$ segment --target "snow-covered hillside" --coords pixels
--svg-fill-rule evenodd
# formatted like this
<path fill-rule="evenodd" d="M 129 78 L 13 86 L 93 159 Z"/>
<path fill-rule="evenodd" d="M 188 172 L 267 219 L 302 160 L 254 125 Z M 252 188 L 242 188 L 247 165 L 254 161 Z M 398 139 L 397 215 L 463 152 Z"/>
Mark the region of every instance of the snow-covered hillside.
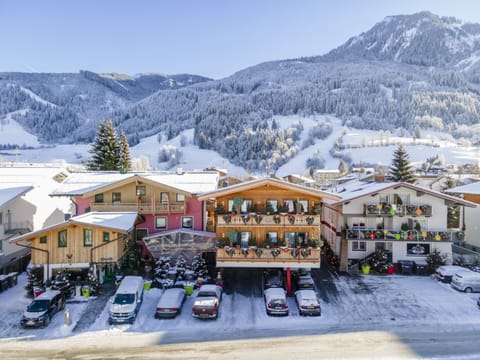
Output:
<path fill-rule="evenodd" d="M 445 140 L 443 134 L 434 132 L 425 133 L 423 138 L 402 137 L 388 132 L 352 129 L 342 125 L 340 120 L 331 116 L 321 116 L 305 117 L 295 116 L 281 117 L 277 116 L 275 119 L 284 129 L 301 123 L 303 129 L 300 135 L 300 144 L 307 139 L 309 131 L 320 121 L 332 123 L 332 132 L 328 137 L 302 149 L 289 161 L 277 170 L 276 174 L 280 176 L 291 174 L 307 174 L 306 161 L 317 153 L 323 158 L 325 169 L 337 169 L 340 163 L 340 159 L 332 156 L 330 151 L 335 145 L 342 144 L 341 153 L 352 160 L 352 164 L 377 165 L 390 165 L 393 153 L 399 143 L 404 144 L 410 156 L 410 160 L 415 163 L 420 163 L 439 154 L 449 164 L 457 163 L 462 164 L 466 163 L 477 164 L 480 157 L 480 148 L 461 146 L 451 141 Z M 163 136 L 152 136 L 141 140 L 138 145 L 131 147 L 131 155 L 135 162 L 146 164 L 156 170 L 175 170 L 178 166 L 188 171 L 213 167 L 227 170 L 232 176 L 245 177 L 249 174 L 244 169 L 234 165 L 214 151 L 200 149 L 193 144 L 194 129 L 188 129 L 169 141 Z M 0 125 L 0 139 L 21 138 L 26 146 L 34 147 L 34 149 L 5 150 L 0 152 L 1 162 L 36 162 L 81 164 L 90 157 L 90 145 L 83 144 L 61 145 L 42 147 L 34 136 L 26 132 L 10 117 Z M 179 157 L 174 161 L 158 162 L 161 152 L 167 152 L 170 157 Z M 266 175 L 268 169 L 264 172 L 252 175 Z"/>

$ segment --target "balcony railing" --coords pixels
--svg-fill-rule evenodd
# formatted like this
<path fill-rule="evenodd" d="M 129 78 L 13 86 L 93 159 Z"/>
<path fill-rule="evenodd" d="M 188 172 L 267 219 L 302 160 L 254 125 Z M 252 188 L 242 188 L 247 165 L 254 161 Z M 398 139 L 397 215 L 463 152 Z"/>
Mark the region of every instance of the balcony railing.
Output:
<path fill-rule="evenodd" d="M 185 213 L 185 203 L 178 203 L 174 204 L 166 203 L 153 204 L 150 202 L 142 202 L 140 203 L 92 203 L 90 207 L 92 211 L 99 211 L 103 212 L 108 211 L 136 211 L 141 214 L 164 213 Z"/>
<path fill-rule="evenodd" d="M 451 231 L 425 231 L 409 230 L 405 231 L 399 230 L 390 230 L 368 229 L 348 229 L 346 232 L 346 240 L 374 240 L 417 241 L 451 241 L 456 238 L 454 236 L 455 232 Z"/>
<path fill-rule="evenodd" d="M 303 215 L 299 214 L 279 215 L 268 215 L 260 214 L 252 215 L 248 214 L 242 215 L 234 215 L 227 214 L 223 215 L 218 215 L 217 220 L 217 225 L 225 226 L 230 225 L 240 226 L 244 225 L 253 226 L 259 225 L 270 226 L 320 226 L 320 215 Z"/>
<path fill-rule="evenodd" d="M 321 250 L 317 248 L 307 247 L 288 248 L 288 247 L 269 248 L 255 247 L 256 246 L 245 248 L 225 246 L 216 250 L 216 256 L 217 262 L 248 263 L 270 263 L 274 264 L 283 263 L 306 263 L 319 264 Z"/>
<path fill-rule="evenodd" d="M 401 205 L 386 203 L 369 203 L 364 205 L 364 212 L 366 216 L 404 216 L 406 215 L 415 217 L 416 216 L 424 216 L 428 217 L 432 216 L 432 206 L 428 204 L 413 204 Z"/>

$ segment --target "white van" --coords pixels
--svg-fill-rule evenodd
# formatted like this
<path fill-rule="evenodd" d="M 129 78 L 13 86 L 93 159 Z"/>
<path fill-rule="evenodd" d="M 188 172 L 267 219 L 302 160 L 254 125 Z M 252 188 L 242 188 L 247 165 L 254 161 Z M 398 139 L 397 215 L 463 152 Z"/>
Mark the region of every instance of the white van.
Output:
<path fill-rule="evenodd" d="M 121 282 L 111 302 L 109 316 L 109 324 L 128 323 L 133 323 L 143 300 L 144 282 L 143 278 L 139 276 L 125 276 Z"/>
<path fill-rule="evenodd" d="M 469 293 L 472 292 L 480 292 L 480 273 L 472 271 L 473 272 L 459 272 L 454 275 L 452 279 L 451 286 L 457 290 Z"/>

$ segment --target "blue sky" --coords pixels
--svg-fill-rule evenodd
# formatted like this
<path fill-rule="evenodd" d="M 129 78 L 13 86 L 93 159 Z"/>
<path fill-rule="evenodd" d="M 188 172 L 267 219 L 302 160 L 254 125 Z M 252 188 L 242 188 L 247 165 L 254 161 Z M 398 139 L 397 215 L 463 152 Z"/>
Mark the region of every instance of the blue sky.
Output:
<path fill-rule="evenodd" d="M 480 23 L 480 0 L 275 0 L 70 0 L 0 0 L 0 71 L 43 72 L 77 72 L 82 69 L 100 72 L 118 72 L 132 75 L 143 72 L 158 72 L 170 74 L 193 73 L 218 79 L 250 66 L 266 61 L 324 54 L 354 36 L 368 30 L 387 16 L 409 14 L 427 10 L 442 16 L 454 16 L 464 21 Z"/>

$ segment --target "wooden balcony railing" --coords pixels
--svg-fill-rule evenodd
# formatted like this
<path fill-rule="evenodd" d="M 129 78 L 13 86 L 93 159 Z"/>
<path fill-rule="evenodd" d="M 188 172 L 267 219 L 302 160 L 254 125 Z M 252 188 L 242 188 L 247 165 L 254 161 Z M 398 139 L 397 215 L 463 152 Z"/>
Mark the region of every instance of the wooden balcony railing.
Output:
<path fill-rule="evenodd" d="M 432 216 L 432 206 L 428 204 L 412 204 L 402 205 L 387 203 L 368 203 L 364 205 L 364 212 L 366 216 L 406 216 L 404 215 L 413 216 L 424 216 L 428 217 Z"/>
<path fill-rule="evenodd" d="M 136 211 L 142 214 L 171 213 L 185 213 L 185 203 L 163 203 L 153 204 L 150 202 L 142 202 L 140 203 L 92 203 L 90 207 L 92 211 L 99 211 L 103 212 L 108 211 Z"/>
<path fill-rule="evenodd" d="M 246 248 L 234 247 L 225 246 L 216 250 L 216 256 L 217 262 L 221 262 L 226 263 L 230 262 L 235 263 L 251 263 L 253 267 L 257 263 L 268 263 L 272 264 L 291 263 L 319 265 L 320 261 L 320 256 L 321 250 L 318 248 L 307 247 L 299 248 L 289 248 L 285 247 L 271 248 L 263 248 L 254 246 Z"/>
<path fill-rule="evenodd" d="M 451 241 L 455 238 L 453 231 L 428 231 L 406 230 L 408 231 L 396 230 L 362 229 L 348 229 L 346 232 L 346 240 L 374 240 L 417 241 Z"/>
<path fill-rule="evenodd" d="M 306 215 L 300 214 L 278 215 L 270 215 L 260 214 L 252 215 L 248 214 L 242 215 L 234 215 L 226 214 L 217 216 L 217 225 L 221 226 L 236 225 L 240 226 L 244 225 L 253 226 L 320 226 L 321 222 L 320 219 L 320 215 Z"/>

